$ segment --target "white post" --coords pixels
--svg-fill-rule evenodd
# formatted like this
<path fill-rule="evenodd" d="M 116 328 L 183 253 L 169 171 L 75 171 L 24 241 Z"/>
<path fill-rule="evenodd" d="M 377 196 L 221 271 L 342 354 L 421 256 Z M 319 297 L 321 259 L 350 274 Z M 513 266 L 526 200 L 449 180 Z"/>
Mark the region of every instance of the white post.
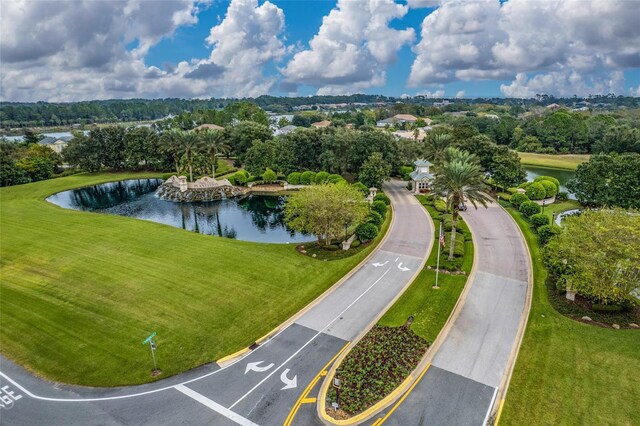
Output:
<path fill-rule="evenodd" d="M 441 245 L 440 238 L 442 234 L 442 221 L 440 221 L 440 226 L 438 240 L 438 253 L 437 257 L 436 276 L 436 280 L 434 288 L 440 288 L 438 287 L 439 269 L 439 264 L 441 249 Z"/>

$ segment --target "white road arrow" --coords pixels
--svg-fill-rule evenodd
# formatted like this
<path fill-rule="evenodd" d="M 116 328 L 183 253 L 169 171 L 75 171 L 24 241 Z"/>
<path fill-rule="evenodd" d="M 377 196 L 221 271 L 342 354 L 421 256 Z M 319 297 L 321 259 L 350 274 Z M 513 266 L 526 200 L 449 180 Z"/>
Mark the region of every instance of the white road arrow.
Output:
<path fill-rule="evenodd" d="M 401 261 L 398 265 L 398 268 L 402 271 L 409 271 L 410 269 L 411 268 L 407 268 L 402 266 L 402 262 Z"/>
<path fill-rule="evenodd" d="M 388 262 L 388 260 L 383 263 L 373 263 L 372 266 L 377 267 L 383 266 L 387 264 Z"/>
<path fill-rule="evenodd" d="M 257 361 L 259 362 L 248 363 L 245 370 L 246 375 L 249 371 L 264 372 L 268 370 L 275 365 L 272 363 L 264 367 L 259 367 L 260 364 L 264 362 L 265 361 Z"/>
<path fill-rule="evenodd" d="M 280 389 L 283 390 L 289 389 L 293 388 L 297 388 L 297 375 L 295 375 L 293 379 L 289 380 L 287 377 L 287 373 L 291 370 L 285 369 L 281 374 L 280 378 L 283 383 L 286 385 Z"/>

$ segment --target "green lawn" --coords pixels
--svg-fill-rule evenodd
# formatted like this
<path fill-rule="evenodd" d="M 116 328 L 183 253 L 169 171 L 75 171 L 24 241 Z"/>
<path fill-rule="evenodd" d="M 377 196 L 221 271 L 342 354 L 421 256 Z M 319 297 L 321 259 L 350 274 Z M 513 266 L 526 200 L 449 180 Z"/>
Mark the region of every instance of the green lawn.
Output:
<path fill-rule="evenodd" d="M 553 219 L 553 214 L 557 215 L 559 213 L 569 210 L 580 208 L 580 204 L 575 200 L 567 200 L 565 201 L 559 201 L 555 203 L 548 205 L 544 206 L 544 213 L 551 219 Z"/>
<path fill-rule="evenodd" d="M 549 304 L 545 282 L 547 273 L 542 262 L 536 236 L 518 212 L 506 207 L 520 226 L 526 238 L 533 259 L 534 285 L 532 306 L 523 342 L 517 360 L 499 425 L 640 425 L 640 411 L 637 406 L 640 399 L 640 331 L 607 329 L 570 320 L 553 309 Z"/>
<path fill-rule="evenodd" d="M 151 361 L 148 347 L 140 343 L 152 331 L 157 331 L 158 365 L 166 377 L 217 359 L 247 346 L 294 314 L 324 291 L 366 256 L 372 247 L 348 259 L 324 262 L 299 255 L 292 245 L 259 244 L 212 237 L 131 218 L 66 210 L 43 201 L 47 195 L 64 190 L 109 181 L 158 174 L 85 174 L 0 189 L 0 338 L 2 354 L 40 375 L 52 380 L 84 385 L 109 386 L 150 382 Z"/>
<path fill-rule="evenodd" d="M 578 165 L 589 160 L 590 155 L 586 154 L 566 154 L 562 155 L 548 154 L 542 154 L 523 152 L 518 152 L 522 164 L 526 165 L 551 168 L 575 170 Z"/>

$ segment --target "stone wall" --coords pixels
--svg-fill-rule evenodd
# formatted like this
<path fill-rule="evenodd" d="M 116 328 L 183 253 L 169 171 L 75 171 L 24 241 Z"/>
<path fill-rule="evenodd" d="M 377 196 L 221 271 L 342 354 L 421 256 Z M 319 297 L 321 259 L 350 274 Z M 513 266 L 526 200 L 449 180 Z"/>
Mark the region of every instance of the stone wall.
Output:
<path fill-rule="evenodd" d="M 213 201 L 218 200 L 236 197 L 244 194 L 249 190 L 245 188 L 229 185 L 224 185 L 207 188 L 190 188 L 186 190 L 174 185 L 174 182 L 167 180 L 157 189 L 156 194 L 160 198 L 168 201 L 181 202 Z"/>

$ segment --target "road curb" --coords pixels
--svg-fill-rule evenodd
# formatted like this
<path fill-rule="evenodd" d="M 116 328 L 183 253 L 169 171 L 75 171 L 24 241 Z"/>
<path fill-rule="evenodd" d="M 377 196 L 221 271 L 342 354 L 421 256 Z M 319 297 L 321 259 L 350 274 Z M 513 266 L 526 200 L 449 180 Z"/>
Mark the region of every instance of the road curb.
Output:
<path fill-rule="evenodd" d="M 515 343 L 513 347 L 504 373 L 493 405 L 490 409 L 491 414 L 490 419 L 493 419 L 493 424 L 497 426 L 501 415 L 509 385 L 525 332 L 528 321 L 531 311 L 533 287 L 534 283 L 533 274 L 533 263 L 530 250 L 529 245 L 522 230 L 513 217 L 500 203 L 495 202 L 505 213 L 517 228 L 527 252 L 529 265 L 528 272 L 528 279 L 527 294 L 525 304 L 525 311 L 521 317 Z"/>
<path fill-rule="evenodd" d="M 390 205 L 391 209 L 391 220 L 384 236 L 367 256 L 335 283 L 307 305 L 287 320 L 260 338 L 256 340 L 254 344 L 217 360 L 216 363 L 221 367 L 234 363 L 246 356 L 256 348 L 262 345 L 277 335 L 296 321 L 314 307 L 331 294 L 346 281 L 365 265 L 389 237 L 390 231 L 396 219 L 392 205 Z"/>
<path fill-rule="evenodd" d="M 401 290 L 363 331 L 352 341 L 344 352 L 336 359 L 324 380 L 318 393 L 317 402 L 317 412 L 320 419 L 325 425 L 353 425 L 370 419 L 383 410 L 392 404 L 409 388 L 419 375 L 415 375 L 416 371 L 422 371 L 422 360 L 419 366 L 420 368 L 415 370 L 395 389 L 391 393 L 368 409 L 361 413 L 348 419 L 342 420 L 334 419 L 326 414 L 326 394 L 337 369 L 344 359 L 357 343 L 378 323 L 380 319 L 404 293 L 415 280 L 423 269 L 431 253 L 435 239 L 435 228 L 431 217 L 426 209 L 419 203 L 420 209 L 426 217 L 430 226 L 433 239 L 421 264 L 409 281 Z M 417 201 L 415 197 L 412 198 Z"/>

